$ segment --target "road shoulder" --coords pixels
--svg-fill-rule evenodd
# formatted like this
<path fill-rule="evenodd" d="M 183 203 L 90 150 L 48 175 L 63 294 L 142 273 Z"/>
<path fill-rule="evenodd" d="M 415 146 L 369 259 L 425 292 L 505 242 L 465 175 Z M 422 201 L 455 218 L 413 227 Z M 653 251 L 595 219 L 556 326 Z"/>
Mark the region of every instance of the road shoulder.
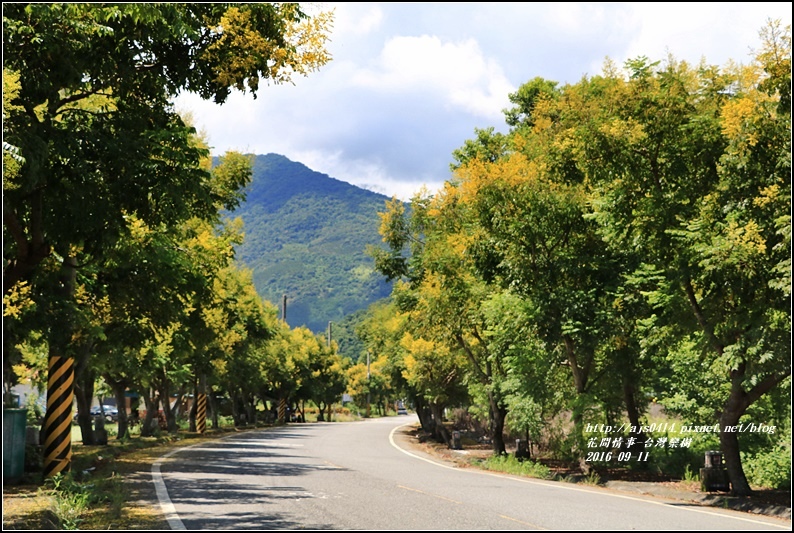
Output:
<path fill-rule="evenodd" d="M 680 484 L 669 483 L 616 481 L 608 481 L 596 487 L 602 489 L 627 494 L 653 497 L 674 502 L 685 502 L 699 506 L 735 510 L 752 514 L 772 517 L 791 522 L 791 506 L 779 505 L 756 501 L 751 497 L 736 497 L 720 493 L 703 493 L 683 488 Z M 448 449 L 442 445 L 421 441 L 417 437 L 418 424 L 408 424 L 398 427 L 393 433 L 394 443 L 406 451 L 421 457 L 448 467 L 461 468 L 477 468 L 471 464 L 470 454 L 465 450 L 460 451 Z M 548 481 L 554 483 L 567 483 L 563 481 Z"/>

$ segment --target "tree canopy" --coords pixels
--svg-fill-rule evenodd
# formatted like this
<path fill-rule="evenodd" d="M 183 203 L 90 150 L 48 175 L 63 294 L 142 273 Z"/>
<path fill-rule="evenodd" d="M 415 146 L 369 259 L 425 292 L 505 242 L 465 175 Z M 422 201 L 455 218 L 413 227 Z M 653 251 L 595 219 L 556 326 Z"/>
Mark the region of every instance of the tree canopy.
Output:
<path fill-rule="evenodd" d="M 652 396 L 671 411 L 702 423 L 720 424 L 719 436 L 734 492 L 748 494 L 735 427 L 750 414 L 778 421 L 782 413 L 759 405 L 776 405 L 790 374 L 791 219 L 790 214 L 790 30 L 772 22 L 761 33 L 761 46 L 750 65 L 691 65 L 672 56 L 656 63 L 643 56 L 627 61 L 622 70 L 607 60 L 603 72 L 567 85 L 535 77 L 509 96 L 513 107 L 505 110 L 508 134 L 480 128 L 453 156 L 454 177 L 436 195 L 417 195 L 409 210 L 392 202 L 382 216 L 381 234 L 389 250 L 374 252 L 378 269 L 389 278 L 401 279 L 392 294 L 401 312 L 416 313 L 406 325 L 408 344 L 421 354 L 426 343 L 439 343 L 433 354 L 452 363 L 455 352 L 468 356 L 467 377 L 471 395 L 487 390 L 492 431 L 501 433 L 494 414 L 517 407 L 517 426 L 537 429 L 530 417 L 570 414 L 574 427 L 567 451 L 581 457 L 585 443 L 582 424 L 601 411 L 608 422 L 627 415 L 635 443 L 645 439 L 639 422 Z M 525 380 L 542 378 L 549 387 L 560 388 L 560 367 L 568 367 L 567 393 L 549 395 Z"/>

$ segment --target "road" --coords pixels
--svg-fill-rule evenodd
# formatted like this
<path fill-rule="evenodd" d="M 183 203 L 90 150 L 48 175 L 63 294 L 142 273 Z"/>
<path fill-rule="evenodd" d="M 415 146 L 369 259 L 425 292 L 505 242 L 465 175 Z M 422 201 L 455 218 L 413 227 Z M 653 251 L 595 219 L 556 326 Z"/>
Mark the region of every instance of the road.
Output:
<path fill-rule="evenodd" d="M 160 501 L 173 529 L 204 530 L 321 529 L 418 530 L 550 529 L 611 530 L 730 530 L 734 529 L 791 530 L 790 522 L 729 511 L 618 493 L 607 489 L 515 477 L 453 467 L 435 461 L 420 452 L 410 450 L 398 426 L 417 420 L 411 415 L 345 423 L 298 424 L 243 433 L 175 451 L 154 464 L 152 470 Z"/>

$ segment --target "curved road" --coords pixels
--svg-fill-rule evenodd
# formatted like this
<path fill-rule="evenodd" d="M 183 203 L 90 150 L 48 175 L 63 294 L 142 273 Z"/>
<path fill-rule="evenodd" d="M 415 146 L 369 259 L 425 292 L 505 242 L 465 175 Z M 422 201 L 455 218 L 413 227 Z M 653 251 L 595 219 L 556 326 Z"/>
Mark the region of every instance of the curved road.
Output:
<path fill-rule="evenodd" d="M 440 463 L 423 454 L 409 450 L 399 426 L 416 421 L 415 417 L 391 417 L 350 423 L 299 424 L 242 433 L 174 451 L 154 464 L 152 470 L 159 498 L 172 529 L 247 530 L 282 529 L 456 530 L 507 529 L 670 530 L 792 529 L 789 521 L 644 497 L 625 495 L 608 490 L 460 469 Z"/>

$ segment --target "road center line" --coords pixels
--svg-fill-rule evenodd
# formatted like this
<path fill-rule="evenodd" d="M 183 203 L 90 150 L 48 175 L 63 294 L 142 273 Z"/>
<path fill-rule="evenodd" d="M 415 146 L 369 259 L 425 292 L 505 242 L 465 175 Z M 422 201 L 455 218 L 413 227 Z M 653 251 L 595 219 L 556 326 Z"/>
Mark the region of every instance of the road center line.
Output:
<path fill-rule="evenodd" d="M 430 493 L 417 489 L 397 484 L 397 487 L 407 490 L 419 493 L 437 498 L 457 504 L 462 504 L 462 502 L 455 500 L 439 495 Z"/>
<path fill-rule="evenodd" d="M 544 528 L 535 524 L 520 520 L 504 515 L 499 515 L 501 518 L 519 523 L 535 528 L 541 530 L 547 530 L 547 528 Z"/>

